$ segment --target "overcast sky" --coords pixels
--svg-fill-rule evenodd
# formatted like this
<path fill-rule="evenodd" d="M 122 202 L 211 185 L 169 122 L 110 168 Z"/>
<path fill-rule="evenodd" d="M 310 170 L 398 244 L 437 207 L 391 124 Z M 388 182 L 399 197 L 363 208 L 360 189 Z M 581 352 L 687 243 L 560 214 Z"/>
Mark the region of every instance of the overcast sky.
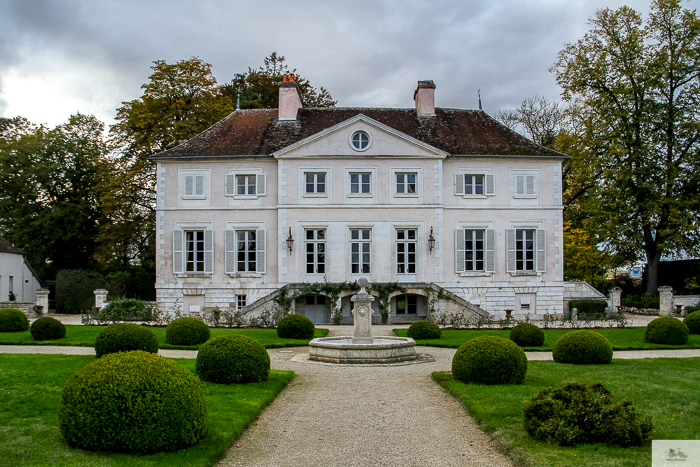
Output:
<path fill-rule="evenodd" d="M 121 102 L 138 98 L 141 94 L 140 86 L 147 81 L 152 61 L 162 59 L 170 63 L 196 56 L 210 63 L 219 84 L 229 81 L 235 73 L 262 66 L 264 57 L 275 51 L 287 58 L 287 64 L 316 87 L 325 86 L 340 106 L 411 107 L 417 80 L 431 79 L 436 82 L 436 106 L 477 109 L 477 89 L 481 89 L 484 110 L 493 115 L 498 109 L 515 108 L 524 98 L 539 94 L 557 100 L 560 92 L 549 69 L 565 44 L 577 40 L 589 29 L 588 20 L 598 9 L 626 4 L 647 15 L 649 4 L 648 0 L 476 0 L 434 1 L 394 0 L 377 1 L 245 0 L 168 0 L 164 1 L 100 0 L 0 0 L 0 117 L 21 115 L 36 123 L 60 124 L 75 112 L 93 114 L 110 125 Z M 688 8 L 696 8 L 700 0 L 685 3 Z"/>

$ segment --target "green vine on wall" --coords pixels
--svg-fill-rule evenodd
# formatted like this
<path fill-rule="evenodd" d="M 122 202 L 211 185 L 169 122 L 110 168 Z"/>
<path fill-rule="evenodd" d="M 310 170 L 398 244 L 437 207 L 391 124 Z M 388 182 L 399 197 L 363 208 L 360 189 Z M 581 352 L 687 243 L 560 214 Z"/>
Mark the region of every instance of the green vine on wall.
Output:
<path fill-rule="evenodd" d="M 285 315 L 290 313 L 294 300 L 301 297 L 312 294 L 314 295 L 323 294 L 327 296 L 330 302 L 329 306 L 331 313 L 331 318 L 334 324 L 340 324 L 342 317 L 342 308 L 339 302 L 340 295 L 344 291 L 359 291 L 360 289 L 356 282 L 344 282 L 339 284 L 326 282 L 321 283 L 310 283 L 299 289 L 292 295 L 288 294 L 287 286 L 280 289 L 280 293 L 275 297 L 274 301 L 283 311 Z"/>
<path fill-rule="evenodd" d="M 377 292 L 379 300 L 378 306 L 380 311 L 382 324 L 387 324 L 389 317 L 390 294 L 398 291 L 406 293 L 406 289 L 398 283 L 392 283 L 382 284 L 372 283 L 370 289 Z"/>

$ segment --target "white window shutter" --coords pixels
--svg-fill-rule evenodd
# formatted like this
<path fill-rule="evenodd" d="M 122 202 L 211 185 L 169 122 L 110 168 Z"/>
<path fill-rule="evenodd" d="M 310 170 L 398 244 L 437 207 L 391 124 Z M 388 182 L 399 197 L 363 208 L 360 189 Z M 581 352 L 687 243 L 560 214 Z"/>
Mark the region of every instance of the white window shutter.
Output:
<path fill-rule="evenodd" d="M 197 175 L 194 177 L 195 183 L 195 189 L 194 194 L 198 196 L 202 196 L 204 195 L 204 191 L 205 177 L 202 175 Z"/>
<path fill-rule="evenodd" d="M 230 274 L 235 273 L 236 261 L 236 245 L 235 230 L 225 230 L 225 273 Z"/>
<path fill-rule="evenodd" d="M 184 195 L 187 196 L 192 196 L 194 193 L 194 176 L 190 175 L 186 175 L 185 177 L 184 175 Z"/>
<path fill-rule="evenodd" d="M 516 192 L 517 195 L 523 195 L 525 194 L 524 181 L 524 176 L 516 176 L 515 178 Z"/>
<path fill-rule="evenodd" d="M 257 230 L 256 239 L 257 252 L 256 259 L 256 271 L 259 273 L 266 273 L 266 235 L 266 231 L 261 229 L 262 230 Z"/>
<path fill-rule="evenodd" d="M 183 236 L 184 232 L 181 230 L 173 230 L 173 272 L 177 274 L 183 272 Z"/>
<path fill-rule="evenodd" d="M 506 270 L 509 272 L 514 272 L 516 269 L 516 254 L 515 250 L 516 242 L 515 238 L 516 230 L 510 229 L 506 231 L 506 241 L 507 259 Z"/>
<path fill-rule="evenodd" d="M 546 271 L 546 234 L 545 230 L 536 230 L 536 245 L 537 249 L 536 254 L 536 270 L 542 272 Z"/>
<path fill-rule="evenodd" d="M 464 174 L 455 174 L 455 195 L 464 195 Z"/>
<path fill-rule="evenodd" d="M 258 196 L 262 196 L 266 195 L 266 175 L 264 174 L 260 174 L 256 176 L 256 192 Z"/>
<path fill-rule="evenodd" d="M 225 177 L 225 195 L 230 196 L 236 195 L 235 175 L 231 174 L 227 174 Z"/>
<path fill-rule="evenodd" d="M 489 195 L 494 195 L 495 193 L 495 176 L 491 174 L 487 174 L 486 177 L 486 194 Z"/>
<path fill-rule="evenodd" d="M 464 229 L 457 229 L 455 232 L 455 270 L 457 273 L 464 272 L 465 268 L 465 234 Z"/>
<path fill-rule="evenodd" d="M 530 195 L 534 195 L 535 193 L 535 187 L 534 189 L 535 181 L 535 176 L 531 175 L 529 175 L 525 177 L 526 181 L 526 190 L 525 194 Z"/>
<path fill-rule="evenodd" d="M 495 229 L 488 229 L 485 231 L 486 241 L 486 257 L 485 268 L 486 272 L 495 272 Z"/>
<path fill-rule="evenodd" d="M 204 230 L 204 272 L 211 273 L 213 272 L 213 230 Z"/>

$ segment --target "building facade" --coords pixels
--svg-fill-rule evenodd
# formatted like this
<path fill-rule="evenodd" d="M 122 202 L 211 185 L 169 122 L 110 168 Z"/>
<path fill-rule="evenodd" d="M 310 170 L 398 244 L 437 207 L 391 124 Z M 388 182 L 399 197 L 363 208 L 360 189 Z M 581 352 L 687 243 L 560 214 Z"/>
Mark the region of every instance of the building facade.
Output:
<path fill-rule="evenodd" d="M 14 246 L 8 241 L 0 236 L 0 302 L 10 301 L 25 302 L 36 302 L 36 291 L 42 287 L 42 283 L 26 259 L 25 252 Z"/>
<path fill-rule="evenodd" d="M 539 146 L 498 123 L 482 111 L 435 108 L 433 81 L 420 81 L 414 95 L 415 108 L 401 109 L 371 108 L 304 109 L 295 81 L 280 82 L 280 109 L 238 110 L 201 134 L 151 158 L 157 166 L 157 301 L 168 310 L 181 305 L 185 313 L 204 311 L 207 307 L 238 308 L 255 315 L 270 304 L 269 299 L 283 286 L 292 284 L 352 282 L 364 276 L 373 284 L 402 283 L 408 291 L 392 293 L 390 311 L 392 322 L 410 321 L 426 316 L 429 306 L 427 288 L 443 292 L 439 309 L 472 309 L 498 318 L 511 309 L 514 315 L 562 314 L 565 285 L 563 278 L 562 164 L 566 156 Z M 299 297 L 294 308 L 317 322 L 328 322 L 330 306 L 323 294 Z M 349 292 L 341 299 L 345 320 L 351 320 Z"/>

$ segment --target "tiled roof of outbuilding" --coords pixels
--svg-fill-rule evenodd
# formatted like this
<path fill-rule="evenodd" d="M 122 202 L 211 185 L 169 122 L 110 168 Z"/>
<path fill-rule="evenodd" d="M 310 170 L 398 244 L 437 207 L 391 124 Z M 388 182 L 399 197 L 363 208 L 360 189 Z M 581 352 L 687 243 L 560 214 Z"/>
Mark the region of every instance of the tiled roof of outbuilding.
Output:
<path fill-rule="evenodd" d="M 26 253 L 22 250 L 12 245 L 11 243 L 0 236 L 0 252 L 5 252 L 19 254 L 24 254 Z"/>
<path fill-rule="evenodd" d="M 482 111 L 444 108 L 435 108 L 435 116 L 419 115 L 416 109 L 368 108 L 340 108 L 299 108 L 296 122 L 278 122 L 278 109 L 237 110 L 205 131 L 177 146 L 151 157 L 155 160 L 169 158 L 247 155 L 268 155 L 279 150 L 360 114 L 368 117 L 453 155 L 525 155 L 549 157 L 566 157 L 559 153 L 538 145 L 509 129 Z"/>

